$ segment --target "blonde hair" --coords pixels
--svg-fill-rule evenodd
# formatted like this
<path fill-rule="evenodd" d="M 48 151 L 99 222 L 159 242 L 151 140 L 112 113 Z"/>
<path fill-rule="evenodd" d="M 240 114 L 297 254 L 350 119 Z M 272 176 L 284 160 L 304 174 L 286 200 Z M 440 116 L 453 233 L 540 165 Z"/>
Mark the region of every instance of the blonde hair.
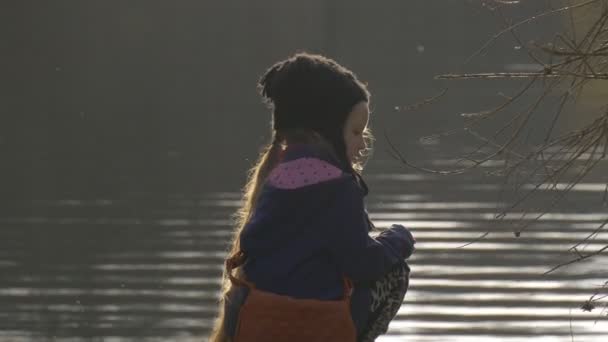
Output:
<path fill-rule="evenodd" d="M 355 160 L 353 161 L 352 165 L 352 169 L 360 174 L 362 173 L 365 166 L 367 162 L 371 156 L 373 152 L 373 143 L 375 139 L 371 129 L 367 126 L 362 133 L 363 134 L 363 138 L 365 142 L 365 148 L 360 152 L 360 156 Z"/>
<path fill-rule="evenodd" d="M 275 138 L 274 140 L 263 149 L 254 167 L 248 173 L 248 180 L 244 189 L 243 196 L 242 206 L 237 212 L 235 216 L 236 220 L 235 224 L 236 228 L 234 232 L 227 259 L 235 256 L 240 250 L 240 236 L 244 227 L 249 220 L 253 212 L 262 184 L 275 164 L 281 147 L 280 143 Z M 219 314 L 215 322 L 209 341 L 214 342 L 230 342 L 231 340 L 225 332 L 224 325 L 225 318 L 224 305 L 226 297 L 232 286 L 225 269 L 222 278 L 221 296 L 219 302 Z M 236 277 L 243 279 L 242 268 L 236 269 Z"/>

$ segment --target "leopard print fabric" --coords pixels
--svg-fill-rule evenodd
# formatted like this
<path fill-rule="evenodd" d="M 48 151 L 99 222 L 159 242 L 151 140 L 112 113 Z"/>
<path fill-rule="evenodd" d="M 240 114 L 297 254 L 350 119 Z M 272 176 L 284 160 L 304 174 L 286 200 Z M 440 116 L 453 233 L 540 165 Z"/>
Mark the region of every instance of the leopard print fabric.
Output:
<path fill-rule="evenodd" d="M 400 263 L 393 268 L 387 275 L 373 284 L 371 288 L 371 292 L 372 298 L 370 308 L 370 317 L 366 328 L 358 338 L 358 342 L 367 342 L 374 341 L 379 336 L 387 332 L 390 321 L 395 317 L 402 304 L 409 285 L 409 275 L 410 271 L 409 266 L 405 263 Z"/>

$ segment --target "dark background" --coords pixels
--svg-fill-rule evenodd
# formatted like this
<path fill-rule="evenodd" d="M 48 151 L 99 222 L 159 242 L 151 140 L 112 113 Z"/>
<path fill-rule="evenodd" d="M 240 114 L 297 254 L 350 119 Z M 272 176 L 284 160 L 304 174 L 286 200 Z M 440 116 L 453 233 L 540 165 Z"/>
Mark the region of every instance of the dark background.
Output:
<path fill-rule="evenodd" d="M 257 94 L 256 83 L 259 76 L 275 62 L 301 50 L 326 54 L 355 71 L 369 86 L 373 96 L 373 127 L 390 126 L 397 140 L 414 154 L 417 137 L 459 124 L 458 111 L 470 111 L 495 102 L 497 90 L 504 90 L 506 84 L 470 82 L 443 83 L 432 79 L 436 74 L 466 70 L 504 70 L 505 64 L 527 59 L 512 48 L 512 39 L 502 39 L 490 53 L 461 69 L 462 62 L 503 24 L 478 1 L 391 1 L 373 2 L 344 0 L 282 1 L 2 1 L 0 28 L 1 56 L 0 73 L 0 152 L 2 156 L 0 183 L 3 198 L 82 197 L 133 192 L 197 192 L 220 189 L 243 182 L 245 171 L 268 135 L 270 115 Z M 398 115 L 393 107 L 414 103 L 438 93 L 449 85 L 449 95 L 436 107 Z M 533 4 L 516 7 L 515 17 L 539 10 L 543 6 Z M 535 35 L 541 35 L 547 23 L 530 26 Z"/>

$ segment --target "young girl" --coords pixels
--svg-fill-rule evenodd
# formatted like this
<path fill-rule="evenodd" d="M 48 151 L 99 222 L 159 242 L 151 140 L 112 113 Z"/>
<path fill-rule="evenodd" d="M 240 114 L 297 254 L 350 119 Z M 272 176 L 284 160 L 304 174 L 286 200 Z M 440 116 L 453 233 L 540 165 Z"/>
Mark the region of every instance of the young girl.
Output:
<path fill-rule="evenodd" d="M 368 130 L 370 93 L 353 73 L 329 58 L 318 55 L 299 53 L 272 66 L 259 81 L 259 91 L 272 110 L 272 139 L 250 173 L 244 196 L 244 204 L 227 261 L 228 269 L 225 274 L 219 315 L 210 339 L 215 342 L 248 340 L 241 335 L 235 337 L 244 324 L 254 324 L 255 317 L 239 315 L 252 288 L 296 300 L 336 301 L 344 296 L 349 300 L 349 320 L 358 341 L 372 341 L 386 330 L 403 301 L 407 289 L 410 269 L 405 261 L 414 251 L 415 239 L 405 227 L 395 224 L 374 238 L 368 235 L 373 226 L 366 213 L 363 202 L 367 187 L 360 174 L 362 163 L 371 136 Z M 284 322 L 275 322 L 283 329 L 290 324 L 286 313 Z M 345 281 L 353 287 L 344 288 Z M 338 322 L 326 322 L 329 327 Z M 232 277 L 232 267 L 237 273 Z"/>

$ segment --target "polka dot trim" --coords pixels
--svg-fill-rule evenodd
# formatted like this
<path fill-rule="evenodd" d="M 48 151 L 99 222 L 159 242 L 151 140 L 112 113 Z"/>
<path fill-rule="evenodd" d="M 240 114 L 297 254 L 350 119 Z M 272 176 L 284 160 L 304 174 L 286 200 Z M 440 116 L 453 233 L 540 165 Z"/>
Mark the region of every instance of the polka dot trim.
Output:
<path fill-rule="evenodd" d="M 325 161 L 315 158 L 300 158 L 295 160 L 290 161 L 279 164 L 270 174 L 268 179 L 271 185 L 281 189 L 295 189 L 319 183 L 340 177 L 343 172 L 338 168 Z"/>

